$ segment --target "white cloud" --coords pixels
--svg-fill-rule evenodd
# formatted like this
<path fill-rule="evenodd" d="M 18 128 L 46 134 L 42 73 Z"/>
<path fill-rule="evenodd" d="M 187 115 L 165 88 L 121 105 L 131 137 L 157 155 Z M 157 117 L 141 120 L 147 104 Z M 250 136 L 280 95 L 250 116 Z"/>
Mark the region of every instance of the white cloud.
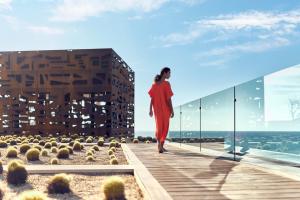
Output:
<path fill-rule="evenodd" d="M 284 13 L 268 12 L 251 11 L 234 15 L 226 15 L 220 16 L 215 19 L 205 20 L 197 22 L 202 23 L 204 26 L 221 28 L 229 30 L 240 29 L 253 29 L 253 28 L 270 30 L 279 28 L 286 24 L 296 24 L 300 23 L 300 10 L 292 11 Z"/>
<path fill-rule="evenodd" d="M 12 9 L 11 5 L 12 1 L 13 0 L 0 0 L 0 9 Z"/>
<path fill-rule="evenodd" d="M 64 30 L 57 28 L 46 26 L 30 26 L 26 28 L 29 28 L 27 29 L 34 33 L 40 34 L 55 35 L 59 35 L 64 34 Z"/>
<path fill-rule="evenodd" d="M 300 10 L 293 10 L 286 12 L 267 12 L 251 11 L 235 14 L 221 15 L 214 17 L 209 18 L 190 23 L 188 29 L 184 32 L 172 33 L 168 35 L 160 37 L 164 45 L 165 46 L 169 46 L 187 44 L 192 42 L 206 34 L 214 33 L 218 33 L 224 37 L 224 33 L 228 35 L 229 34 L 233 34 L 235 32 L 240 32 L 238 33 L 253 31 L 253 36 L 258 37 L 267 37 L 282 36 L 294 33 L 296 29 L 300 24 Z"/>
<path fill-rule="evenodd" d="M 193 6 L 191 5 L 200 4 L 205 2 L 208 0 L 179 0 L 179 1 L 187 4 Z"/>
<path fill-rule="evenodd" d="M 109 12 L 113 12 L 126 11 L 135 10 L 145 12 L 149 12 L 157 9 L 170 0 L 63 0 L 62 4 L 58 4 L 54 11 L 54 15 L 52 18 L 53 20 L 66 21 L 75 21 L 84 20 L 88 17 L 97 16 L 102 13 Z"/>
<path fill-rule="evenodd" d="M 89 17 L 93 17 L 101 15 L 102 13 L 111 12 L 125 12 L 129 11 L 144 12 L 149 12 L 160 9 L 164 5 L 172 1 L 186 4 L 193 5 L 205 2 L 207 0 L 62 0 L 57 2 L 57 4 L 53 11 L 53 15 L 51 18 L 51 20 L 71 22 L 69 21 L 81 21 L 86 19 Z"/>
<path fill-rule="evenodd" d="M 164 44 L 163 46 L 165 47 L 169 47 L 175 45 L 184 45 L 190 43 L 201 36 L 206 32 L 200 29 L 191 29 L 185 34 L 177 33 L 173 33 L 166 36 L 161 36 L 160 39 Z"/>
<path fill-rule="evenodd" d="M 284 38 L 273 38 L 269 40 L 261 40 L 253 42 L 248 42 L 236 45 L 229 45 L 224 47 L 218 48 L 213 49 L 203 53 L 198 54 L 198 59 L 201 58 L 212 56 L 218 56 L 231 55 L 235 53 L 258 53 L 281 47 L 290 45 L 291 42 L 288 39 Z"/>
<path fill-rule="evenodd" d="M 204 61 L 203 63 L 203 61 L 198 64 L 198 67 L 204 68 L 211 67 L 216 67 L 218 69 L 225 69 L 227 68 L 226 63 L 230 60 L 232 59 L 229 57 L 225 57 L 227 58 L 222 58 L 214 60 Z"/>
<path fill-rule="evenodd" d="M 39 34 L 54 35 L 60 35 L 65 33 L 65 30 L 59 28 L 47 26 L 40 26 L 34 25 L 25 21 L 19 19 L 13 16 L 9 15 L 0 15 L 0 19 L 2 18 L 3 20 L 12 30 L 17 31 L 24 30 L 29 31 L 33 33 Z"/>
<path fill-rule="evenodd" d="M 143 16 L 139 15 L 134 15 L 136 16 L 128 17 L 128 20 L 142 20 L 143 18 Z"/>

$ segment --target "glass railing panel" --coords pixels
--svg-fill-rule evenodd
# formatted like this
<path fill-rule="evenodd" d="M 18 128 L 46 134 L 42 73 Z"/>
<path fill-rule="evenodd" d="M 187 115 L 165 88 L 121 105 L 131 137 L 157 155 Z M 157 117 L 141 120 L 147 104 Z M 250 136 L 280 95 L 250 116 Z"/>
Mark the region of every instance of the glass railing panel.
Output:
<path fill-rule="evenodd" d="M 182 139 L 182 143 L 193 146 L 200 147 L 200 101 L 199 99 L 188 103 L 181 106 L 181 127 Z"/>
<path fill-rule="evenodd" d="M 236 87 L 236 93 L 237 129 L 236 150 L 240 155 L 264 158 L 297 163 L 300 163 L 300 77 L 300 65 L 291 67 L 243 84 Z"/>
<path fill-rule="evenodd" d="M 235 151 L 238 156 L 243 156 L 249 153 L 251 148 L 256 148 L 260 143 L 261 137 L 264 130 L 264 79 L 265 78 L 261 77 L 239 85 L 235 87 L 236 107 L 236 132 Z"/>
<path fill-rule="evenodd" d="M 234 129 L 234 89 L 230 88 L 214 94 L 208 96 L 201 99 L 201 122 L 202 148 L 213 150 L 226 153 L 225 155 L 233 159 L 234 147 L 233 137 Z"/>
<path fill-rule="evenodd" d="M 179 142 L 180 144 L 181 140 L 180 123 L 180 106 L 173 108 L 174 112 L 174 116 L 170 121 L 170 125 L 168 137 L 168 140 L 172 142 Z"/>

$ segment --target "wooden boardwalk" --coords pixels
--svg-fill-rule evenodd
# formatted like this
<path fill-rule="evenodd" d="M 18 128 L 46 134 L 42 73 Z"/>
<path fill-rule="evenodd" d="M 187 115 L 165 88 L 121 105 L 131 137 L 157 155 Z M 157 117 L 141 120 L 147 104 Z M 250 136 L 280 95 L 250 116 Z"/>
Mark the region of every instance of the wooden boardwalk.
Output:
<path fill-rule="evenodd" d="M 254 166 L 204 155 L 190 152 L 173 146 L 167 146 L 169 152 L 162 154 L 158 154 L 156 148 L 155 144 L 128 144 L 128 146 L 167 192 L 176 200 L 189 200 L 193 199 L 202 200 L 208 199 L 212 200 L 237 199 L 245 200 L 246 199 L 252 200 L 259 199 L 300 199 L 300 182 L 261 170 Z"/>

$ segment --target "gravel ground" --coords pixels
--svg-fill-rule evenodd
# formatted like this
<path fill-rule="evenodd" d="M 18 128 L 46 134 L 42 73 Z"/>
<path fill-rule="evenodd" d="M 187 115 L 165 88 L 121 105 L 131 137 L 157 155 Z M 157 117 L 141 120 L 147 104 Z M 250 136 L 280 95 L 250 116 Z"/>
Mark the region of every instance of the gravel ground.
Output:
<path fill-rule="evenodd" d="M 68 194 L 52 194 L 48 195 L 48 199 L 65 200 L 77 200 L 81 199 L 88 200 L 98 200 L 105 199 L 103 192 L 101 189 L 101 184 L 105 178 L 109 176 L 102 176 L 95 174 L 91 175 L 75 174 L 69 174 L 72 178 L 71 183 L 70 182 L 72 192 Z M 47 175 L 30 175 L 26 184 L 16 187 L 17 186 L 8 185 L 5 180 L 5 174 L 0 176 L 0 186 L 4 191 L 5 195 L 3 200 L 11 200 L 16 199 L 17 195 L 24 191 L 33 189 L 38 191 L 43 192 L 47 195 L 47 182 L 51 176 Z M 143 195 L 136 182 L 134 177 L 130 175 L 118 175 L 122 177 L 125 183 L 125 194 L 127 200 L 143 200 Z"/>
<path fill-rule="evenodd" d="M 110 163 L 109 164 L 108 146 L 100 147 L 99 146 L 100 151 L 96 151 L 94 155 L 95 161 L 90 162 L 85 160 L 86 156 L 86 151 L 87 151 L 92 147 L 90 146 L 85 146 L 85 148 L 79 152 L 75 151 L 74 150 L 74 154 L 70 154 L 70 155 L 69 159 L 60 159 L 60 160 L 59 164 L 72 165 L 72 164 L 93 165 L 109 165 Z M 50 162 L 52 158 L 56 158 L 56 154 L 52 153 L 51 154 L 49 148 L 48 150 L 49 156 L 46 157 L 40 156 L 40 161 L 32 161 L 28 162 L 24 154 L 19 153 L 19 144 L 18 147 L 18 159 L 20 159 L 25 163 L 30 165 L 31 164 L 50 164 Z M 121 147 L 116 149 L 115 155 L 119 161 L 119 165 L 124 165 L 128 164 L 125 156 Z M 17 159 L 15 158 L 6 158 L 6 156 L 7 148 L 0 148 L 1 158 L 0 158 L 3 164 L 7 164 L 10 160 Z"/>

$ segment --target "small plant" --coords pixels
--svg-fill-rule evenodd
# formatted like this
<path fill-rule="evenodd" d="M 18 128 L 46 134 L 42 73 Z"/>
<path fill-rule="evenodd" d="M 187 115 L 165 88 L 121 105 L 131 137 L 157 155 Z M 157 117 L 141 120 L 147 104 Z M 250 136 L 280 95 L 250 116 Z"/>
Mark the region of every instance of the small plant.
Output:
<path fill-rule="evenodd" d="M 69 141 L 69 139 L 67 138 L 62 138 L 61 143 L 68 143 Z"/>
<path fill-rule="evenodd" d="M 122 145 L 118 142 L 115 142 L 116 146 L 116 148 L 120 148 L 121 146 Z"/>
<path fill-rule="evenodd" d="M 58 151 L 57 147 L 52 147 L 51 150 L 52 153 L 57 153 Z"/>
<path fill-rule="evenodd" d="M 52 160 L 51 158 L 51 164 L 54 165 L 55 165 L 59 164 L 59 160 L 57 158 L 53 158 Z"/>
<path fill-rule="evenodd" d="M 17 199 L 20 200 L 46 200 L 47 198 L 42 192 L 30 190 L 29 191 L 25 191 L 20 194 Z"/>
<path fill-rule="evenodd" d="M 92 151 L 87 151 L 86 154 L 86 156 L 93 156 L 94 155 Z"/>
<path fill-rule="evenodd" d="M 116 148 L 115 147 L 111 147 L 110 150 L 113 150 L 111 151 L 116 152 Z"/>
<path fill-rule="evenodd" d="M 114 155 L 110 155 L 110 160 L 111 160 L 115 158 L 117 157 L 113 154 Z"/>
<path fill-rule="evenodd" d="M 45 143 L 44 148 L 50 149 L 52 146 L 50 142 L 46 142 L 48 143 Z"/>
<path fill-rule="evenodd" d="M 7 150 L 7 152 L 6 157 L 11 158 L 16 158 L 18 154 L 17 150 L 15 150 L 17 149 L 13 147 L 9 147 Z"/>
<path fill-rule="evenodd" d="M 133 141 L 134 144 L 135 142 L 135 144 L 139 142 L 139 140 L 135 138 Z"/>
<path fill-rule="evenodd" d="M 70 188 L 70 183 L 71 179 L 68 175 L 61 173 L 63 174 L 57 174 L 52 177 L 49 182 L 47 188 L 48 189 L 48 193 L 52 193 L 59 194 L 69 193 L 71 191 Z"/>
<path fill-rule="evenodd" d="M 74 142 L 73 146 L 73 150 L 76 151 L 81 151 L 81 146 L 80 142 L 76 141 L 77 142 Z"/>
<path fill-rule="evenodd" d="M 91 162 L 95 161 L 93 156 L 91 155 L 86 157 L 86 161 L 90 161 Z"/>
<path fill-rule="evenodd" d="M 52 140 L 51 145 L 57 147 L 58 145 L 56 141 L 53 141 Z"/>
<path fill-rule="evenodd" d="M 126 139 L 124 138 L 122 138 L 121 141 L 121 143 L 126 143 Z"/>
<path fill-rule="evenodd" d="M 99 147 L 95 145 L 91 148 L 96 151 L 100 151 Z"/>
<path fill-rule="evenodd" d="M 44 148 L 41 152 L 41 156 L 47 157 L 48 155 L 48 151 L 45 149 Z"/>
<path fill-rule="evenodd" d="M 93 138 L 89 137 L 86 141 L 86 143 L 92 143 L 93 142 Z"/>
<path fill-rule="evenodd" d="M 35 148 L 39 150 L 40 152 L 42 149 L 42 147 L 38 145 L 33 145 L 33 148 Z"/>
<path fill-rule="evenodd" d="M 115 176 L 108 178 L 103 182 L 102 189 L 104 193 L 105 197 L 107 200 L 118 199 L 125 199 L 125 187 L 123 179 L 120 177 Z"/>
<path fill-rule="evenodd" d="M 98 146 L 104 146 L 104 140 L 99 139 L 97 143 Z"/>
<path fill-rule="evenodd" d="M 39 143 L 39 140 L 38 139 L 34 139 L 33 142 L 34 143 Z"/>
<path fill-rule="evenodd" d="M 116 147 L 116 143 L 114 142 L 110 142 L 109 147 L 109 148 Z"/>
<path fill-rule="evenodd" d="M 20 149 L 20 153 L 24 154 L 32 147 L 28 144 L 21 144 Z"/>
<path fill-rule="evenodd" d="M 110 160 L 110 164 L 113 165 L 118 165 L 118 160 L 115 158 L 114 158 Z"/>
<path fill-rule="evenodd" d="M 44 140 L 40 140 L 39 143 L 39 145 L 44 146 L 46 142 Z"/>
<path fill-rule="evenodd" d="M 91 151 L 94 155 L 96 151 L 95 150 L 91 148 L 89 151 Z"/>
<path fill-rule="evenodd" d="M 74 143 L 74 141 L 70 141 L 69 144 L 70 147 L 73 147 Z"/>
<path fill-rule="evenodd" d="M 11 146 L 16 145 L 17 145 L 17 141 L 15 140 L 11 140 L 10 143 Z"/>
<path fill-rule="evenodd" d="M 0 143 L 0 148 L 6 148 L 8 145 L 6 142 L 1 140 Z"/>
<path fill-rule="evenodd" d="M 68 145 L 63 144 L 59 146 L 59 149 L 64 148 L 68 147 L 66 146 Z"/>
<path fill-rule="evenodd" d="M 73 134 L 69 137 L 72 137 L 70 138 L 74 140 L 79 137 L 79 135 L 77 134 Z"/>
<path fill-rule="evenodd" d="M 67 146 L 68 151 L 69 149 L 69 154 L 73 154 L 73 148 L 69 146 Z"/>
<path fill-rule="evenodd" d="M 61 159 L 65 159 L 69 158 L 69 150 L 66 148 L 62 148 L 61 150 L 60 148 L 57 154 L 57 158 Z"/>
<path fill-rule="evenodd" d="M 8 165 L 7 170 L 8 168 L 7 174 L 7 178 L 6 176 L 7 181 L 9 184 L 18 185 L 26 183 L 28 175 L 27 171 L 25 167 L 21 161 L 17 160 L 13 160 L 8 163 Z"/>
<path fill-rule="evenodd" d="M 26 154 L 26 157 L 28 161 L 35 161 L 39 160 L 40 151 L 39 150 L 35 148 L 32 148 L 28 150 Z"/>
<path fill-rule="evenodd" d="M 109 155 L 113 155 L 115 153 L 111 150 L 109 150 L 108 153 Z"/>
<path fill-rule="evenodd" d="M 3 165 L 1 159 L 0 161 L 0 174 L 4 173 L 3 172 Z M 0 197 L 0 199 L 1 199 L 1 198 Z"/>

